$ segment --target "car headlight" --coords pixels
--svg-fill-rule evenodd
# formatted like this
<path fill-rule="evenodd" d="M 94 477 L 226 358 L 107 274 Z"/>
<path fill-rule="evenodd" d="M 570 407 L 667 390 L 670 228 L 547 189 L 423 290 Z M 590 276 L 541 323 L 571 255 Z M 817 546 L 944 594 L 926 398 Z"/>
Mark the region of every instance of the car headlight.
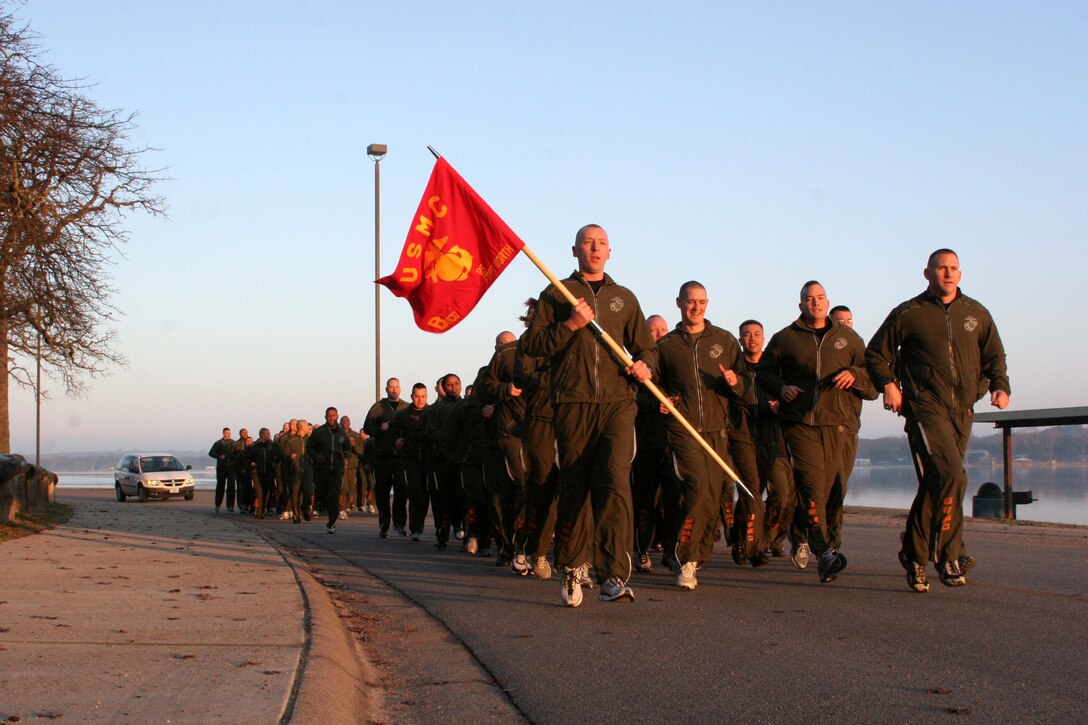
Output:
<path fill-rule="evenodd" d="M 155 479 L 151 478 L 153 479 L 149 479 L 145 480 L 145 485 L 152 486 L 156 486 L 160 485 L 159 481 Z"/>

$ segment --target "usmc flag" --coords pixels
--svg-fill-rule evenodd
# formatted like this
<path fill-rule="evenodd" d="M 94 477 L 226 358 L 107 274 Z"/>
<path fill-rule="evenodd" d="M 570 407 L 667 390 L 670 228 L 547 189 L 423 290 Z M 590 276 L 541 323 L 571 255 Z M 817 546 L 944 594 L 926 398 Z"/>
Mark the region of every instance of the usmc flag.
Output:
<path fill-rule="evenodd" d="M 395 272 L 378 280 L 395 295 L 407 299 L 412 307 L 417 326 L 424 331 L 440 333 L 451 329 L 473 309 L 493 282 L 523 247 L 524 243 L 443 158 L 438 158 L 411 226 Z"/>

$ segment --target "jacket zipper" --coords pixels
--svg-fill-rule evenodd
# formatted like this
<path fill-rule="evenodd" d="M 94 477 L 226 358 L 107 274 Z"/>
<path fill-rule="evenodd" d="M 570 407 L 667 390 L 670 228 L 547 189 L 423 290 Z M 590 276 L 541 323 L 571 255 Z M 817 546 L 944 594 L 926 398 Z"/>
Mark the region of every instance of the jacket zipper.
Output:
<path fill-rule="evenodd" d="M 594 339 L 593 343 L 594 357 L 594 399 L 599 401 L 600 397 L 599 370 L 599 365 L 600 345 Z M 597 292 L 587 283 L 592 294 L 595 319 L 599 321 L 599 311 L 597 301 Z"/>
<path fill-rule="evenodd" d="M 700 378 L 697 351 L 698 345 L 700 340 L 697 339 L 691 347 L 695 382 L 699 426 L 698 430 L 702 431 L 705 424 L 704 415 L 704 406 L 702 390 L 702 386 Z"/>
<path fill-rule="evenodd" d="M 810 417 L 809 425 L 815 426 L 815 414 L 817 407 L 820 392 L 821 370 L 821 352 L 823 339 L 817 334 L 813 332 L 813 338 L 816 344 L 816 382 L 812 407 L 810 411 Z"/>

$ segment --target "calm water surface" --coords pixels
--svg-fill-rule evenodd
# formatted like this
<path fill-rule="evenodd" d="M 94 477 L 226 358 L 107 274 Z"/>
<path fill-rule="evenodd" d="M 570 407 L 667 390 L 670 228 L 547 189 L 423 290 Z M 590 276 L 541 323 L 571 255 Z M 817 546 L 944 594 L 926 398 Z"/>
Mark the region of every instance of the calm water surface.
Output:
<path fill-rule="evenodd" d="M 1062 523 L 1088 525 L 1088 465 L 1067 465 L 1056 467 L 1032 464 L 1016 466 L 1014 470 L 1014 489 L 1018 491 L 1031 490 L 1037 501 L 1029 505 L 1017 506 L 1018 519 Z M 857 466 L 849 483 L 846 505 L 906 509 L 910 508 L 917 486 L 913 466 Z M 971 515 L 973 497 L 984 482 L 992 481 L 1002 486 L 1002 471 L 1001 467 L 969 466 L 968 471 L 968 490 L 964 503 L 964 514 Z M 60 488 L 113 488 L 112 473 L 59 473 Z M 197 490 L 215 490 L 215 471 L 193 470 Z"/>

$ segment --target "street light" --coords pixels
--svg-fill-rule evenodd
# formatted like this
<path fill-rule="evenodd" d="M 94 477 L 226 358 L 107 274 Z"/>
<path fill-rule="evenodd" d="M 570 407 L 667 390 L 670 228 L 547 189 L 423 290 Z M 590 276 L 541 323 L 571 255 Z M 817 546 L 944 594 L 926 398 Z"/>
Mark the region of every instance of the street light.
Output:
<path fill-rule="evenodd" d="M 381 347 L 380 286 L 376 280 L 381 279 L 380 256 L 380 161 L 385 157 L 388 147 L 384 144 L 370 144 L 367 148 L 367 156 L 374 161 L 374 169 L 375 211 L 374 216 L 375 230 L 375 327 L 374 331 L 375 347 L 375 400 L 380 400 L 382 396 L 381 373 Z"/>

